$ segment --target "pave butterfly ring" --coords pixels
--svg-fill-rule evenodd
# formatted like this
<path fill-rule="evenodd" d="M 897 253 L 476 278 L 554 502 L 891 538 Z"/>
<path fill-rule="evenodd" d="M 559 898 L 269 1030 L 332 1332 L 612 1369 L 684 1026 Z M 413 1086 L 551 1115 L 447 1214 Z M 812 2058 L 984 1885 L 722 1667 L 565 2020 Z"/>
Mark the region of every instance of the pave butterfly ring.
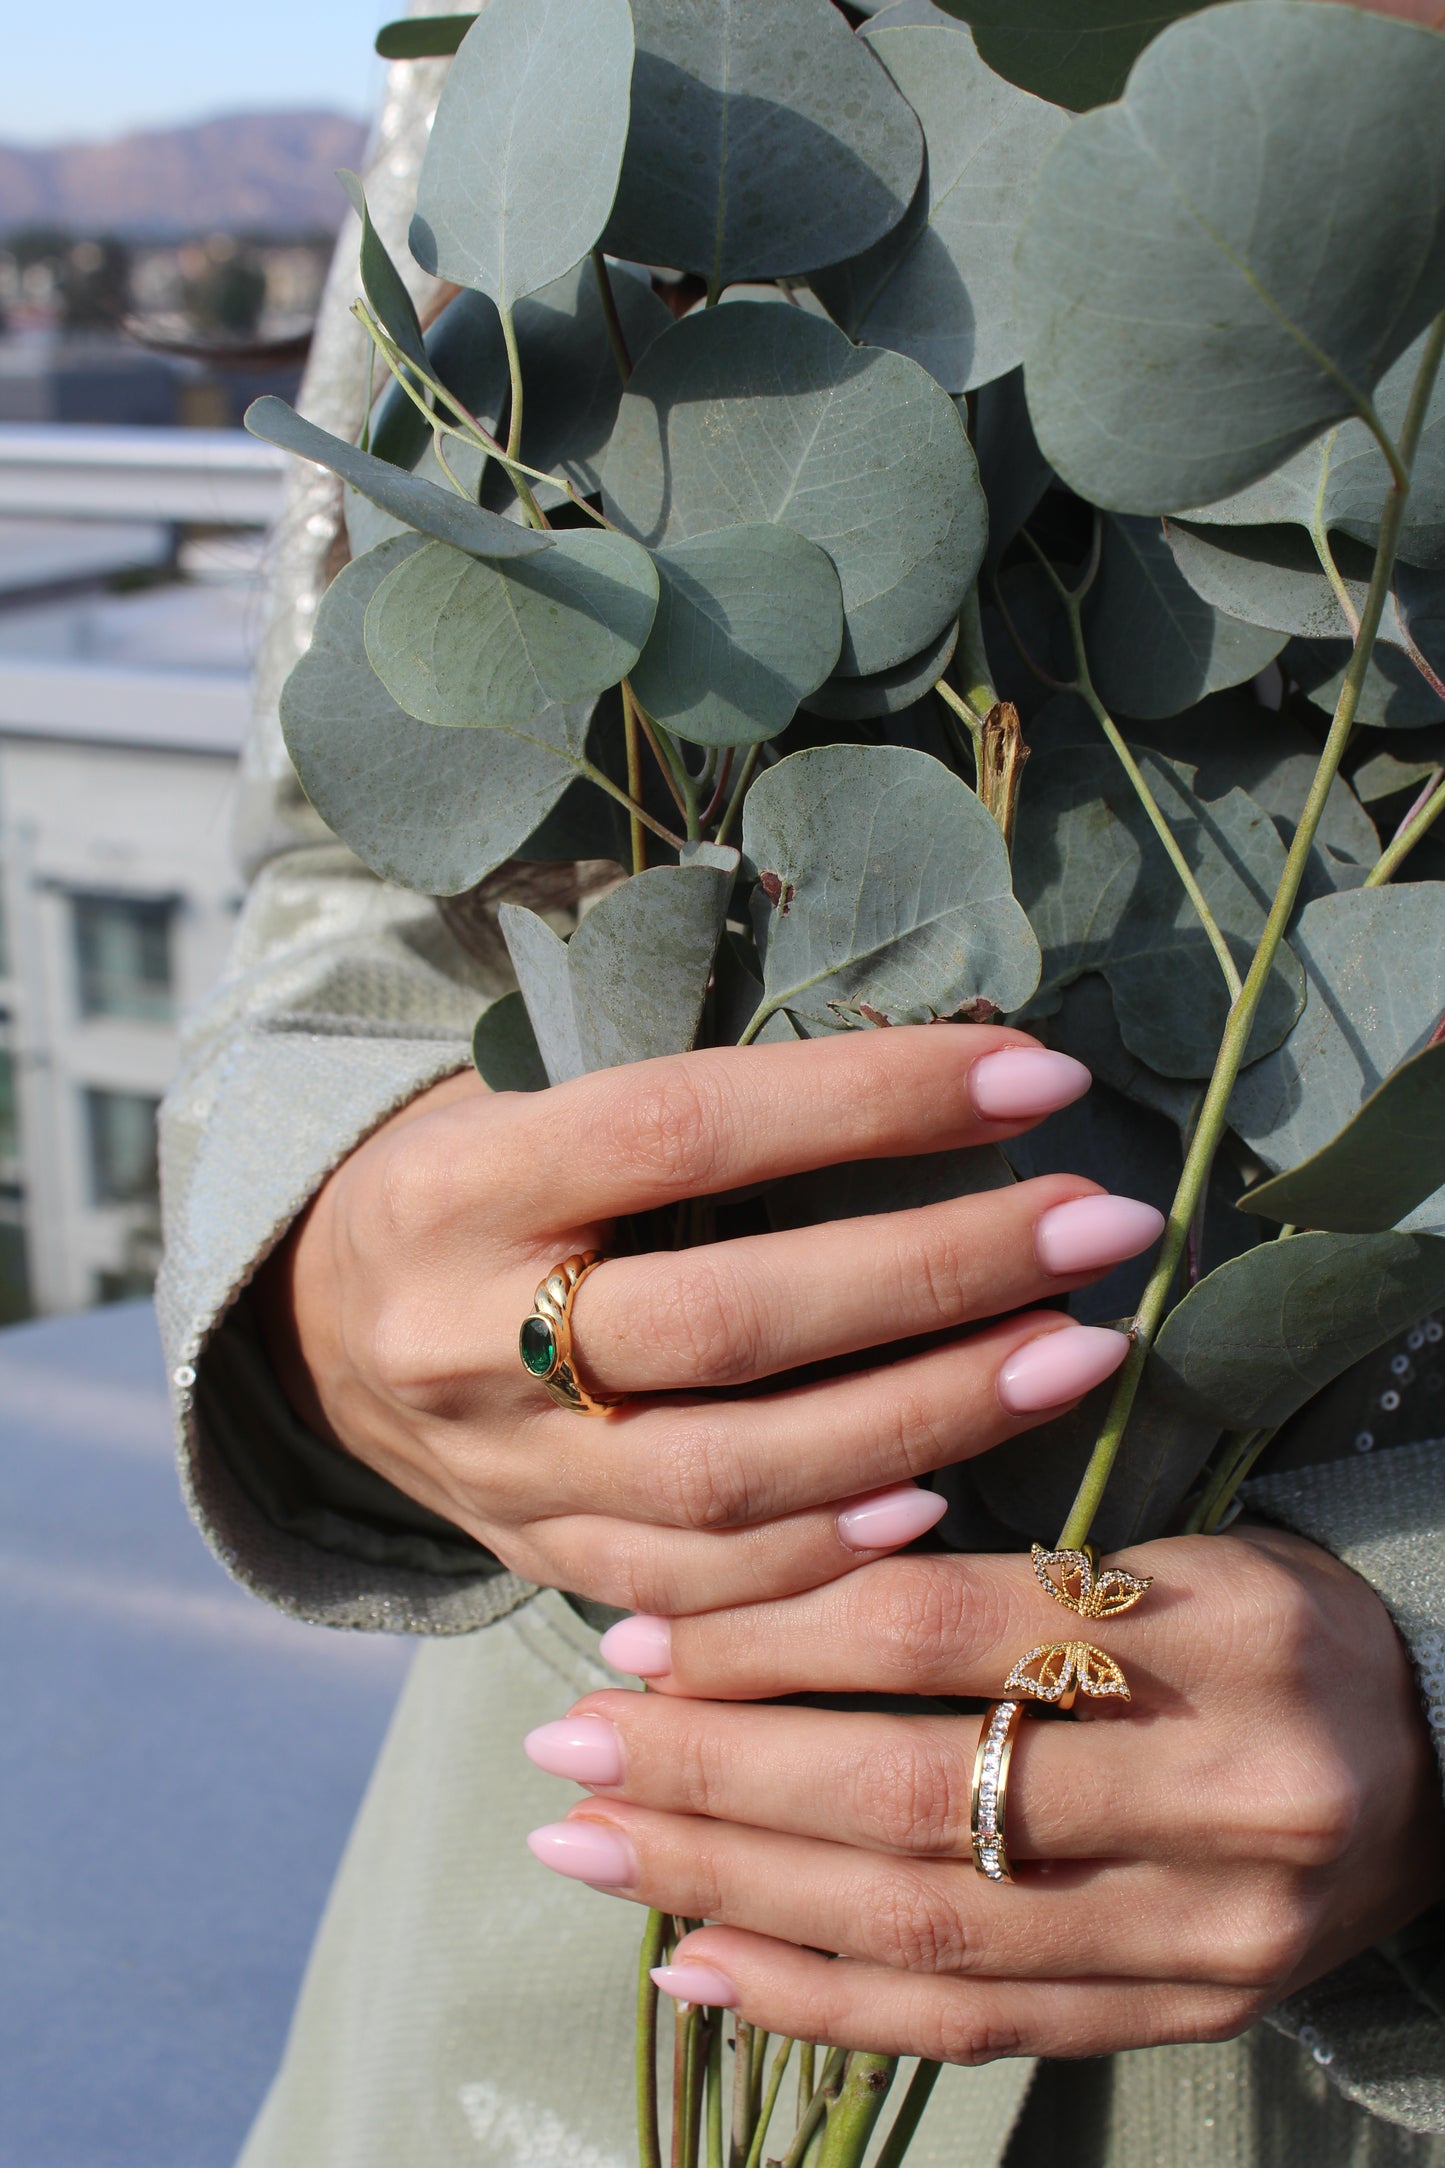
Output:
<path fill-rule="evenodd" d="M 1131 1698 L 1123 1669 L 1107 1652 L 1082 1639 L 1039 1644 L 1019 1659 L 1008 1675 L 1003 1691 L 1069 1709 L 1080 1692 L 1093 1697 Z M 1036 1544 L 1031 1549 L 1031 1563 L 1042 1588 L 1059 1604 L 1091 1622 L 1117 1616 L 1137 1605 L 1150 1585 L 1152 1577 L 1138 1577 L 1119 1567 L 1099 1571 L 1089 1548 L 1049 1551 Z"/>

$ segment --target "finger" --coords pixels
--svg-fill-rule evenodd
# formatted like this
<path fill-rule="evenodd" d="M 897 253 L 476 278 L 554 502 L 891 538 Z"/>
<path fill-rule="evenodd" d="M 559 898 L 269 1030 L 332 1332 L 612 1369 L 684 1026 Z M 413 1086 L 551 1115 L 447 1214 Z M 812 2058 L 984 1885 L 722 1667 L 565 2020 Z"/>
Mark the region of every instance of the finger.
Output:
<path fill-rule="evenodd" d="M 1074 1326 L 1053 1310 L 1031 1312 L 977 1330 L 964 1339 L 838 1378 L 737 1398 L 642 1400 L 593 1425 L 564 1414 L 520 1438 L 508 1469 L 509 1494 L 538 1516 L 554 1510 L 593 1511 L 679 1527 L 713 1528 L 756 1523 L 828 1501 L 847 1499 L 974 1457 L 1046 1418 L 1052 1409 L 1025 1412 L 1005 1406 L 1005 1371 L 1047 1334 L 1055 1380 L 1043 1387 L 1051 1401 L 1077 1395 L 1112 1372 L 1128 1350 L 1122 1334 Z"/>
<path fill-rule="evenodd" d="M 942 1151 L 1015 1135 L 1084 1093 L 1091 1079 L 1084 1066 L 1002 1027 L 962 1026 L 860 1031 L 786 1045 L 712 1049 L 593 1073 L 538 1094 L 520 1094 L 493 1101 L 486 1166 L 477 1170 L 492 1195 L 500 1182 L 529 1229 L 562 1229 L 844 1161 Z"/>
<path fill-rule="evenodd" d="M 586 1278 L 576 1295 L 572 1318 L 577 1357 L 590 1383 L 607 1392 L 734 1387 L 814 1362 L 994 1317 L 1076 1287 L 1156 1243 L 1165 1222 L 1154 1206 L 1104 1194 L 1080 1178 L 1055 1175 L 922 1208 L 710 1244 L 687 1252 L 615 1258 Z"/>
<path fill-rule="evenodd" d="M 1082 1640 L 1102 1647 L 1125 1668 L 1134 1712 L 1185 1709 L 1224 1672 L 1233 1676 L 1235 1703 L 1247 1708 L 1250 1666 L 1276 1659 L 1259 1627 L 1273 1583 L 1255 1603 L 1248 1583 L 1256 1574 L 1242 1547 L 1196 1536 L 1140 1546 L 1117 1555 L 1119 1564 L 1154 1581 L 1142 1603 L 1125 1617 L 1095 1622 L 1054 1604 L 1043 1593 L 1025 1556 L 933 1553 L 888 1559 L 785 1606 L 648 1620 L 645 1639 L 625 1620 L 605 1637 L 604 1655 L 620 1669 L 631 1669 L 634 1644 L 649 1650 L 646 1677 L 658 1690 L 703 1698 L 764 1700 L 807 1691 L 1002 1696 L 1007 1673 L 1028 1651 L 1043 1644 Z M 1125 1703 L 1079 1697 L 1081 1714 L 1123 1713 Z"/>
<path fill-rule="evenodd" d="M 865 2038 L 875 2052 L 972 2066 L 997 2059 L 1041 2056 L 1074 2058 L 1184 2041 L 1219 2041 L 1233 2037 L 1262 2015 L 1262 1998 L 1247 1991 L 1149 1982 L 1013 1982 L 926 1978 L 825 1956 L 756 1935 L 710 1925 L 682 1939 L 660 1983 L 681 2000 L 724 2002 L 749 2024 L 776 2035 L 845 2048 Z"/>
<path fill-rule="evenodd" d="M 635 1805 L 913 1857 L 971 1858 L 970 1817 L 972 1771 L 981 1725 L 978 1717 L 937 1717 L 720 1704 L 612 1689 L 585 1697 L 566 1718 L 538 1727 L 524 1742 L 530 1760 L 550 1773 Z M 1212 1749 L 1191 1750 L 1199 1727 L 1188 1720 L 1102 1727 L 1024 1719 L 1016 1728 L 1007 1796 L 1007 1837 L 1011 1860 L 1184 1859 L 1213 1847 L 1219 1816 L 1208 1768 Z"/>
<path fill-rule="evenodd" d="M 1034 1868 L 1009 1885 L 996 1884 L 956 1861 L 890 1858 L 867 1850 L 688 1816 L 657 1813 L 616 1801 L 590 1801 L 527 1839 L 536 1857 L 551 1868 L 678 1917 L 703 1918 L 904 1971 L 1004 1978 L 1122 1978 L 1252 1984 L 1278 1956 L 1255 1926 L 1258 1878 L 1237 1869 L 1197 1869 L 1133 1862 Z"/>

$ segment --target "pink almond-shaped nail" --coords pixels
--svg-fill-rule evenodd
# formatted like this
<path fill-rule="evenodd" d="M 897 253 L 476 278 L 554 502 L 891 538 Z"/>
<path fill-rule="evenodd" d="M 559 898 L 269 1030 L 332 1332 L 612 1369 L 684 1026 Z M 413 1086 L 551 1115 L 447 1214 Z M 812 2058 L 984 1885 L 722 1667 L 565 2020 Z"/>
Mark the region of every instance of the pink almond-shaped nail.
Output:
<path fill-rule="evenodd" d="M 966 1088 L 975 1112 L 986 1119 L 1001 1121 L 1036 1120 L 1075 1102 L 1089 1090 L 1093 1077 L 1085 1065 L 1064 1053 L 1042 1048 L 1005 1048 L 976 1059 L 966 1073 Z"/>
<path fill-rule="evenodd" d="M 1076 1400 L 1113 1374 L 1126 1358 L 1130 1345 L 1129 1336 L 1111 1329 L 1071 1324 L 1033 1338 L 1015 1350 L 1001 1366 L 996 1382 L 997 1396 L 1007 1411 L 1017 1414 L 1040 1412 Z"/>
<path fill-rule="evenodd" d="M 533 1855 L 545 1866 L 562 1875 L 604 1888 L 631 1887 L 636 1881 L 640 1870 L 632 1847 L 621 1832 L 589 1820 L 578 1819 L 540 1827 L 529 1834 L 526 1841 Z"/>
<path fill-rule="evenodd" d="M 552 1721 L 530 1731 L 523 1740 L 524 1752 L 537 1767 L 552 1775 L 585 1785 L 613 1786 L 622 1782 L 624 1766 L 621 1736 L 616 1727 L 603 1717 L 585 1714 Z"/>
<path fill-rule="evenodd" d="M 738 1988 L 720 1971 L 709 1964 L 685 1962 L 655 1967 L 650 1970 L 650 1977 L 660 1990 L 685 2005 L 729 2009 L 736 2007 L 740 1998 Z"/>
<path fill-rule="evenodd" d="M 837 1515 L 837 1532 L 844 1545 L 853 1551 L 864 1552 L 892 1549 L 915 1540 L 937 1525 L 947 1512 L 947 1499 L 907 1482 L 857 1500 Z"/>
<path fill-rule="evenodd" d="M 1129 1260 L 1156 1242 L 1166 1226 L 1164 1215 L 1148 1203 L 1120 1196 L 1105 1195 L 1081 1198 L 1055 1206 L 1041 1216 L 1034 1228 L 1034 1244 L 1037 1261 L 1046 1273 L 1060 1278 L 1103 1269 Z"/>
<path fill-rule="evenodd" d="M 616 1669 L 644 1678 L 664 1677 L 671 1669 L 671 1629 L 669 1620 L 657 1616 L 637 1614 L 617 1622 L 604 1633 L 599 1643 L 599 1650 L 605 1661 Z"/>

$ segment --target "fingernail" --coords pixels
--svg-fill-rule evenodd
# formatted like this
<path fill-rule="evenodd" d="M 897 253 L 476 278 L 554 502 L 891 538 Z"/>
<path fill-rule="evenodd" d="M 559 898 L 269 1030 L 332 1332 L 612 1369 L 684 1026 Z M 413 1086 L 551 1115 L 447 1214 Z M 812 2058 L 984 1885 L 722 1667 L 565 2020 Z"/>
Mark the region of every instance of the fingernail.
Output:
<path fill-rule="evenodd" d="M 1071 1325 L 1039 1336 L 1019 1347 L 1002 1365 L 997 1378 L 997 1396 L 1008 1411 L 1021 1414 L 1041 1411 L 1075 1400 L 1112 1375 L 1126 1357 L 1130 1344 L 1128 1335 L 1106 1328 Z"/>
<path fill-rule="evenodd" d="M 738 1989 L 723 1973 L 710 1965 L 684 1962 L 650 1969 L 650 1977 L 661 1991 L 685 2004 L 711 2008 L 735 2008 L 740 1998 Z"/>
<path fill-rule="evenodd" d="M 1062 1277 L 1115 1265 L 1134 1257 L 1157 1241 L 1165 1226 L 1164 1215 L 1150 1204 L 1124 1197 L 1106 1195 L 1079 1199 L 1056 1206 L 1043 1214 L 1034 1228 L 1035 1257 L 1046 1273 Z"/>
<path fill-rule="evenodd" d="M 639 1868 L 632 1846 L 619 1831 L 588 1820 L 575 1820 L 539 1827 L 526 1837 L 530 1851 L 545 1866 L 562 1875 L 601 1887 L 625 1887 L 636 1883 Z"/>
<path fill-rule="evenodd" d="M 583 1715 L 549 1722 L 528 1732 L 523 1742 L 524 1752 L 535 1765 L 549 1774 L 586 1785 L 616 1785 L 622 1781 L 624 1763 L 621 1738 L 614 1724 L 599 1716 Z"/>
<path fill-rule="evenodd" d="M 662 1677 L 671 1670 L 670 1621 L 656 1616 L 637 1614 L 619 1621 L 606 1631 L 600 1640 L 599 1648 L 604 1660 L 618 1670 L 646 1678 Z"/>
<path fill-rule="evenodd" d="M 1064 1053 L 1040 1048 L 1008 1048 L 980 1057 L 967 1069 L 966 1088 L 976 1113 L 987 1119 L 1013 1121 L 1039 1118 L 1073 1103 L 1087 1092 L 1093 1080 L 1085 1065 Z"/>
<path fill-rule="evenodd" d="M 837 1515 L 837 1533 L 846 1547 L 859 1552 L 892 1549 L 917 1539 L 937 1524 L 947 1511 L 947 1499 L 909 1482 L 862 1498 Z"/>

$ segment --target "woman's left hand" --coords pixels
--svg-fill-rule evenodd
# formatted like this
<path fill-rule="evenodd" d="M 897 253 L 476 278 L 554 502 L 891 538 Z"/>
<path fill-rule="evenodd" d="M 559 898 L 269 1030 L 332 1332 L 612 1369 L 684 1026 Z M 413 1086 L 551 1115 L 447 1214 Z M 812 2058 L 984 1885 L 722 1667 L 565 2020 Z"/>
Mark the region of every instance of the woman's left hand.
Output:
<path fill-rule="evenodd" d="M 680 1999 L 728 2006 L 774 2034 L 970 2064 L 1002 2056 L 1089 2056 L 1148 2044 L 1232 2037 L 1294 1990 L 1415 1916 L 1445 1890 L 1445 1819 L 1438 1774 L 1408 1658 L 1378 1597 L 1328 1553 L 1280 1531 L 1255 1529 L 1141 1545 L 1118 1561 L 1155 1581 L 1137 1610 L 1107 1621 L 1072 1618 L 1049 1603 L 1024 1556 L 911 1555 L 877 1564 L 789 1601 L 616 1629 L 606 1652 L 619 1664 L 646 1663 L 655 1693 L 596 1693 L 527 1741 L 534 1761 L 589 1786 L 592 1796 L 531 1841 L 547 1865 L 662 1911 L 712 1922 L 681 1943 L 665 1983 Z M 750 1705 L 768 1697 L 814 1692 L 1000 1697 L 1009 1666 L 1036 1643 L 1074 1638 L 1102 1643 L 1128 1673 L 1130 1703 L 1079 1700 L 1074 1724 L 1025 1710 L 1017 1730 L 1006 1810 L 1015 1884 L 988 1882 L 972 1867 L 968 1809 L 979 1718 Z"/>

